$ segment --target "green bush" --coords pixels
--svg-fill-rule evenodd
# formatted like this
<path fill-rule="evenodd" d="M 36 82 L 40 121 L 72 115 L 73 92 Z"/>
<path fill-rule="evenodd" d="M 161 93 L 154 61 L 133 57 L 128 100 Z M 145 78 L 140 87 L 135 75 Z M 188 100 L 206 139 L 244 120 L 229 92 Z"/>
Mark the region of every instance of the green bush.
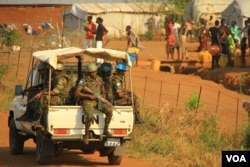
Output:
<path fill-rule="evenodd" d="M 1 83 L 4 75 L 6 74 L 7 70 L 7 65 L 0 65 L 0 83 Z"/>
<path fill-rule="evenodd" d="M 195 92 L 193 93 L 191 93 L 190 98 L 184 103 L 185 107 L 185 110 L 188 111 L 197 110 L 197 109 L 202 107 L 206 104 L 204 102 L 200 102 L 199 99 L 199 94 Z"/>
<path fill-rule="evenodd" d="M 3 29 L 2 34 L 3 34 L 3 38 L 2 43 L 6 46 L 13 46 L 17 44 L 17 42 L 21 37 L 17 30 L 15 30 Z"/>

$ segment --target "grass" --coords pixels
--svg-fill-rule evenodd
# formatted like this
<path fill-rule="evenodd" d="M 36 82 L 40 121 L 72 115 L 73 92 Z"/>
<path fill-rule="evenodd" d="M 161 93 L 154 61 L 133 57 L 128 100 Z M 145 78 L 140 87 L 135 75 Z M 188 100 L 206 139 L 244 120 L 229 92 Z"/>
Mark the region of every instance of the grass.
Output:
<path fill-rule="evenodd" d="M 219 130 L 216 123 L 216 119 L 212 116 L 202 113 L 196 112 L 196 108 L 191 106 L 199 106 L 197 100 L 198 96 L 195 94 L 191 94 L 190 99 L 191 103 L 185 102 L 186 108 L 185 110 L 174 109 L 170 108 L 168 104 L 164 104 L 160 110 L 155 108 L 143 108 L 142 115 L 146 123 L 142 125 L 136 125 L 132 137 L 132 141 L 127 143 L 127 154 L 135 158 L 147 159 L 157 166 L 183 167 L 183 163 L 185 166 L 200 167 L 206 167 L 210 166 L 217 167 L 221 166 L 221 150 L 248 150 L 250 141 L 250 130 L 249 126 L 242 127 L 242 132 L 238 134 L 229 134 Z M 201 105 L 206 103 L 200 102 Z"/>

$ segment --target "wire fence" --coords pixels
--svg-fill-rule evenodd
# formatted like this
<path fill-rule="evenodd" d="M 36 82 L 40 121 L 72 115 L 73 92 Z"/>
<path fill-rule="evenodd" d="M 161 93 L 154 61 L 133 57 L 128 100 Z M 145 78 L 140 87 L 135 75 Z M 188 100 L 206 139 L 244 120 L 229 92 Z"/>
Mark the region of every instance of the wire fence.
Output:
<path fill-rule="evenodd" d="M 248 123 L 248 119 L 247 112 L 243 109 L 242 105 L 242 101 L 246 100 L 250 101 L 250 97 L 248 98 L 244 95 L 239 95 L 238 93 L 234 92 L 231 93 L 227 91 L 215 90 L 207 85 L 202 83 L 192 84 L 193 83 L 186 80 L 181 80 L 177 83 L 171 80 L 172 75 L 167 81 L 157 76 L 153 78 L 144 77 L 139 75 L 133 77 L 133 85 L 135 93 L 141 97 L 141 102 L 143 106 L 151 106 L 160 109 L 166 103 L 168 103 L 170 107 L 185 110 L 185 102 L 190 101 L 190 95 L 195 92 L 199 94 L 199 102 L 205 104 L 204 107 L 198 108 L 196 112 L 205 112 L 211 115 L 216 116 L 217 121 L 220 127 L 232 130 L 236 130 L 234 131 L 238 133 L 242 126 Z M 31 61 L 32 48 L 24 48 L 17 52 L 1 52 L 0 54 L 5 63 L 3 64 L 8 64 L 11 69 L 8 73 L 16 74 L 16 78 L 24 82 L 23 78 L 25 78 L 30 67 Z"/>
<path fill-rule="evenodd" d="M 248 118 L 247 113 L 242 106 L 242 101 L 247 100 L 244 95 L 240 95 L 235 92 L 230 93 L 229 91 L 215 90 L 208 86 L 191 84 L 186 81 L 180 81 L 176 83 L 169 81 L 164 81 L 159 78 L 154 79 L 152 78 L 137 76 L 133 76 L 133 83 L 144 83 L 142 84 L 134 84 L 134 92 L 141 97 L 141 104 L 144 106 L 149 106 L 160 109 L 167 103 L 172 108 L 180 109 L 185 111 L 186 103 L 189 101 L 192 94 L 197 93 L 199 98 L 198 101 L 199 104 L 203 104 L 203 107 L 197 107 L 196 112 L 205 112 L 211 116 L 215 116 L 218 124 L 220 128 L 227 129 L 237 133 L 242 129 L 242 127 L 248 123 Z"/>

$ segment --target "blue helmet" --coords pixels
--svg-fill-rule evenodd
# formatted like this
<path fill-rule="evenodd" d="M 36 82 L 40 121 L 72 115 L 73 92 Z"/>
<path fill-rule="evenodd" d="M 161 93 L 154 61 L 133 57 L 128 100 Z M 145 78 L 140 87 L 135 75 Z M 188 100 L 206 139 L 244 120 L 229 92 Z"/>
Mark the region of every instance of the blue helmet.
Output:
<path fill-rule="evenodd" d="M 116 65 L 116 69 L 122 71 L 126 71 L 127 69 L 127 65 L 125 63 L 121 62 L 120 62 Z"/>
<path fill-rule="evenodd" d="M 101 64 L 101 68 L 100 66 L 102 72 L 111 72 L 113 68 L 111 64 L 106 62 L 105 62 Z"/>

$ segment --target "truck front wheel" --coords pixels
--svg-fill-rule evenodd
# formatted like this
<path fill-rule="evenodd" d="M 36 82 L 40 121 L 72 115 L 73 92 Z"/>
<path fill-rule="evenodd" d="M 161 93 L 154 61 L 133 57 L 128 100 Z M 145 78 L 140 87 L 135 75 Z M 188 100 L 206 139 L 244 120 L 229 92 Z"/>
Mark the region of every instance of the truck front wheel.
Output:
<path fill-rule="evenodd" d="M 18 134 L 18 130 L 16 128 L 14 118 L 11 118 L 10 122 L 9 131 L 9 140 L 10 152 L 15 155 L 16 154 L 21 154 L 23 153 L 24 143 L 24 139 L 22 135 Z"/>
<path fill-rule="evenodd" d="M 114 151 L 112 151 L 108 156 L 108 161 L 110 165 L 120 165 L 122 158 L 122 156 L 116 156 L 114 155 Z"/>

